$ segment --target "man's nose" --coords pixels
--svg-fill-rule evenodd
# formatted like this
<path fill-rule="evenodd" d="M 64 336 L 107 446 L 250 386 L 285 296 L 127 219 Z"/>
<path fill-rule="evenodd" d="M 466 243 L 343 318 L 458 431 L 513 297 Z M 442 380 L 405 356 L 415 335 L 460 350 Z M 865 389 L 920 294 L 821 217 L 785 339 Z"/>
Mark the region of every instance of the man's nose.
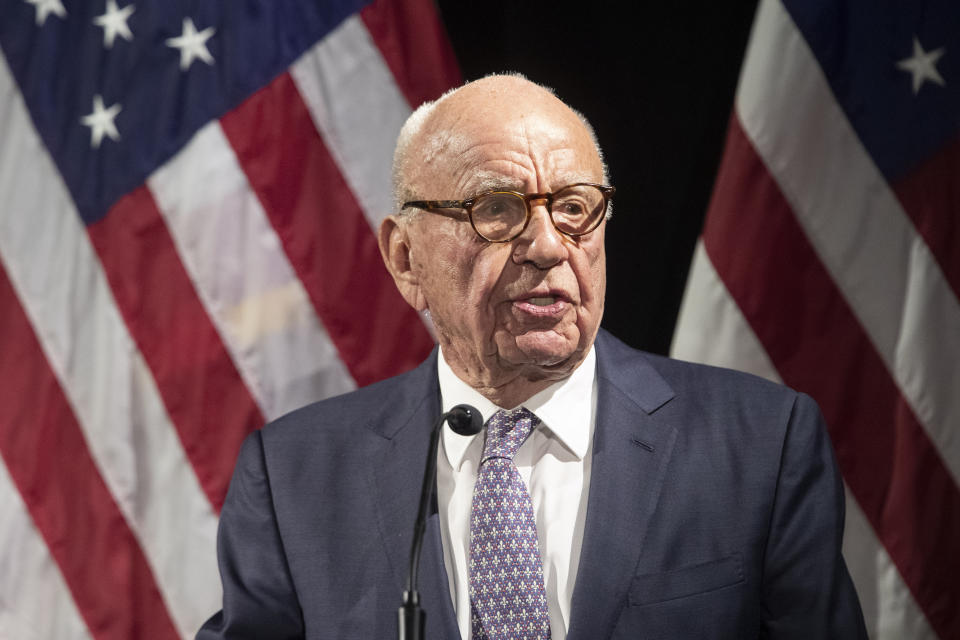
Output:
<path fill-rule="evenodd" d="M 564 237 L 555 227 L 545 202 L 535 204 L 531 203 L 531 216 L 527 227 L 515 242 L 514 257 L 515 261 L 520 263 L 529 261 L 539 268 L 547 268 L 561 261 L 567 257 L 567 248 Z"/>

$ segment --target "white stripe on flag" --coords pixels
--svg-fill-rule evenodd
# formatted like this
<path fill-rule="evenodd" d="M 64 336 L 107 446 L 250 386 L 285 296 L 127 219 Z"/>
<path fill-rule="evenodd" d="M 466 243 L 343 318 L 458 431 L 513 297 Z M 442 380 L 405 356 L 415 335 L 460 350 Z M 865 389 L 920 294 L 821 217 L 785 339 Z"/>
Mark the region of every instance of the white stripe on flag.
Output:
<path fill-rule="evenodd" d="M 376 234 L 381 220 L 393 212 L 391 177 L 393 149 L 401 127 L 411 111 L 392 74 L 359 16 L 352 16 L 295 62 L 290 72 L 318 130 L 364 212 L 366 218 Z"/>
<path fill-rule="evenodd" d="M 878 539 L 855 499 L 848 489 L 846 524 L 843 553 L 860 598 L 869 637 L 875 640 L 937 640 L 937 636 L 930 627 L 885 549 Z"/>
<path fill-rule="evenodd" d="M 0 527 L 0 638 L 23 640 L 86 640 L 90 636 L 65 582 L 44 541 L 35 527 L 5 465 L 0 460 L 0 512 L 3 516 Z"/>
<path fill-rule="evenodd" d="M 0 103 L 0 118 L 6 133 L 0 167 L 0 255 L 49 362 L 76 415 L 92 455 L 106 483 L 144 551 L 175 624 L 183 635 L 192 634 L 205 618 L 219 606 L 220 588 L 215 559 L 216 516 L 201 489 L 168 417 L 148 368 L 131 340 L 81 220 L 54 165 L 33 126 L 5 60 L 0 55 L 0 96 L 11 96 Z"/>
<path fill-rule="evenodd" d="M 697 243 L 671 346 L 671 356 L 680 359 L 706 363 L 745 371 L 777 382 L 781 380 L 767 354 L 713 267 L 707 255 L 701 237 Z"/>
<path fill-rule="evenodd" d="M 712 264 L 700 240 L 697 245 L 671 350 L 672 357 L 750 372 L 778 383 L 783 383 L 763 347 L 724 285 Z M 924 616 L 852 495 L 847 492 L 847 508 L 843 552 L 860 599 L 870 638 L 874 640 L 932 640 L 936 638 Z"/>
<path fill-rule="evenodd" d="M 278 237 L 240 167 L 235 154 L 217 121 L 202 128 L 187 146 L 151 176 L 147 183 L 167 224 L 182 262 L 195 284 L 197 292 L 249 390 L 268 420 L 307 403 L 355 389 L 355 384 L 314 311 L 313 306 L 289 262 Z"/>
<path fill-rule="evenodd" d="M 955 482 L 960 483 L 960 441 L 948 417 L 960 415 L 960 396 L 951 382 L 960 379 L 960 306 L 937 263 L 845 117 L 809 47 L 779 0 L 763 0 L 760 4 L 737 95 L 736 109 L 745 131 L 789 203 L 805 233 L 939 451 Z M 783 90 L 782 78 L 791 78 L 790 90 Z M 795 135 L 803 131 L 819 131 L 820 135 Z"/>

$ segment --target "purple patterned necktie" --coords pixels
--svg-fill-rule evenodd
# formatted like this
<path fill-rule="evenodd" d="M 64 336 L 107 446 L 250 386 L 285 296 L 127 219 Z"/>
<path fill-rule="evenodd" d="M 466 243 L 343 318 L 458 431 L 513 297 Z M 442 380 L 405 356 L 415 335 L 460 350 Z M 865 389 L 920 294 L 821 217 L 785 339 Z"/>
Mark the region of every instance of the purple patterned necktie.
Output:
<path fill-rule="evenodd" d="M 487 422 L 486 440 L 473 496 L 470 531 L 469 583 L 473 640 L 550 640 L 550 628 L 542 565 L 532 504 L 528 491 L 513 461 L 516 452 L 540 420 L 526 408 L 519 408 L 511 412 L 499 411 Z"/>

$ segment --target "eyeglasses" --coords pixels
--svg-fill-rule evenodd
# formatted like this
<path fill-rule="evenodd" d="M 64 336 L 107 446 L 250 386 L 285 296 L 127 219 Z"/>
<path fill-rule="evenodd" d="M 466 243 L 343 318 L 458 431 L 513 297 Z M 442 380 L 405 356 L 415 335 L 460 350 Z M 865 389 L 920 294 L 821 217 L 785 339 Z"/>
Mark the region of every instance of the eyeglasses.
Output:
<path fill-rule="evenodd" d="M 553 225 L 559 232 L 571 237 L 583 236 L 597 228 L 603 219 L 610 199 L 615 191 L 615 187 L 589 183 L 576 183 L 564 187 L 554 192 L 525 194 L 513 191 L 496 190 L 483 193 L 466 200 L 437 200 L 404 202 L 403 208 L 413 207 L 448 216 L 442 209 L 464 209 L 475 232 L 489 242 L 501 243 L 510 241 L 522 234 L 530 220 L 532 211 L 531 202 L 545 199 Z"/>

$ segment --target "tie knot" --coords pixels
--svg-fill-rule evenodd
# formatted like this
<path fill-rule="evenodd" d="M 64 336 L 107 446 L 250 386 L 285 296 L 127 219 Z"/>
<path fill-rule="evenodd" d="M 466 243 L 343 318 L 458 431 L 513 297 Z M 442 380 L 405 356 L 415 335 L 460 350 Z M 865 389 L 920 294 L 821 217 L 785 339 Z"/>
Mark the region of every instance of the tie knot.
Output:
<path fill-rule="evenodd" d="M 519 448 L 540 421 L 540 419 L 526 408 L 522 407 L 509 411 L 499 410 L 486 422 L 487 432 L 481 464 L 491 458 L 497 457 L 512 460 Z"/>

